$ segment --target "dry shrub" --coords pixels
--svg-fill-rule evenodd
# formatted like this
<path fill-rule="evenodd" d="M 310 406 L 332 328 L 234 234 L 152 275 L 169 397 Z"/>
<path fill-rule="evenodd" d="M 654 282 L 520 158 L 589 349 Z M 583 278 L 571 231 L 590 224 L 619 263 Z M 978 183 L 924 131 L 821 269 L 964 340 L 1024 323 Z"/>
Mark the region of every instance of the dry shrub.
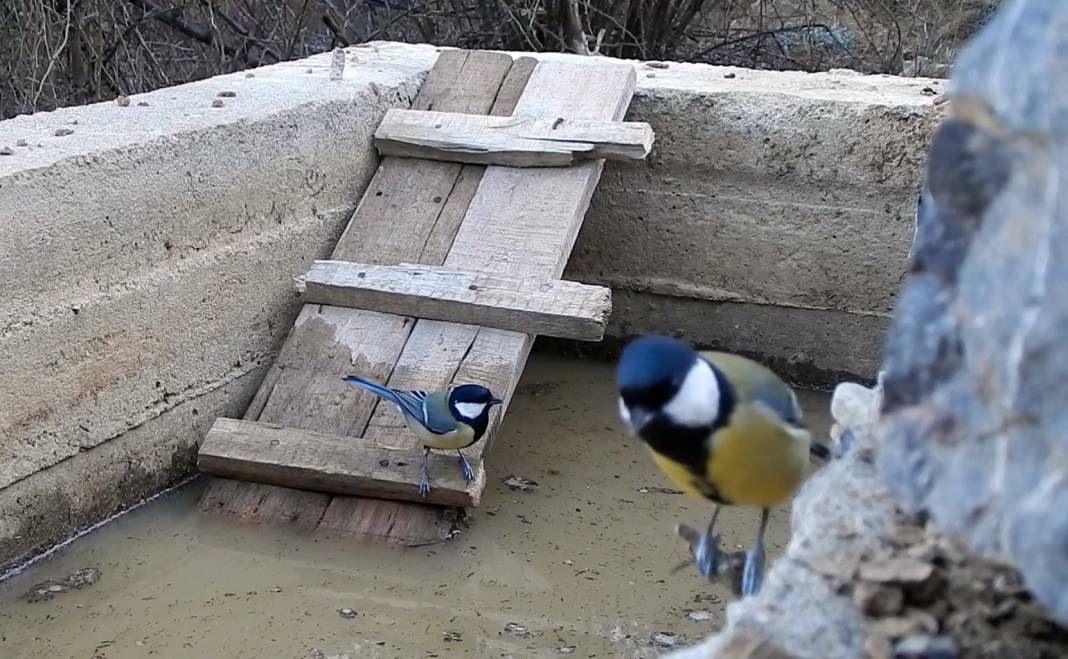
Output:
<path fill-rule="evenodd" d="M 0 3 L 0 118 L 135 93 L 273 62 L 302 57 L 341 45 L 379 39 L 510 50 L 595 52 L 627 58 L 696 61 L 763 68 L 817 70 L 846 66 L 860 71 L 927 75 L 942 73 L 962 41 L 974 32 L 994 9 L 996 0 L 489 0 L 5 0 Z"/>

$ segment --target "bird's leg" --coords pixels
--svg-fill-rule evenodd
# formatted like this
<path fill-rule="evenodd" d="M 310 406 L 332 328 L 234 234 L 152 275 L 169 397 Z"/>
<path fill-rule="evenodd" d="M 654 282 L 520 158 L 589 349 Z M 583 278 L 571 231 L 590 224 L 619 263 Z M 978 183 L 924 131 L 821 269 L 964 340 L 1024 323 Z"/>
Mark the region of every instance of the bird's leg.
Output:
<path fill-rule="evenodd" d="M 763 507 L 756 543 L 747 553 L 744 565 L 740 591 L 742 597 L 756 594 L 760 590 L 762 583 L 765 558 L 765 551 L 763 539 L 769 517 L 769 509 Z"/>
<path fill-rule="evenodd" d="M 429 483 L 428 474 L 428 460 L 430 452 L 430 448 L 424 448 L 424 459 L 420 478 L 419 487 L 420 494 L 425 497 L 431 488 Z"/>
<path fill-rule="evenodd" d="M 457 449 L 457 451 L 461 465 L 463 475 L 466 481 L 472 481 L 475 477 L 473 470 L 468 461 L 461 450 Z"/>
<path fill-rule="evenodd" d="M 698 543 L 693 549 L 695 563 L 700 573 L 707 578 L 718 574 L 719 560 L 718 538 L 712 533 L 720 511 L 718 504 L 714 510 L 706 531 Z"/>

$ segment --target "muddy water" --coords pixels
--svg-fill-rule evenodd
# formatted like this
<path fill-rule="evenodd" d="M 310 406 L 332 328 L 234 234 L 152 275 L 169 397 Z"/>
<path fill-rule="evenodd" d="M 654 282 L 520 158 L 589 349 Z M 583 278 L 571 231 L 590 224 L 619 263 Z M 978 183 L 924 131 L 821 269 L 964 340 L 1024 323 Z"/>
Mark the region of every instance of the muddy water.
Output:
<path fill-rule="evenodd" d="M 196 511 L 203 482 L 195 481 L 100 528 L 23 573 L 0 583 L 0 657 L 206 658 L 269 657 L 647 657 L 662 652 L 650 639 L 657 632 L 676 634 L 683 643 L 703 637 L 721 625 L 728 590 L 702 581 L 690 567 L 672 576 L 669 570 L 687 556 L 684 545 L 671 531 L 678 521 L 701 527 L 709 514 L 705 504 L 651 488 L 669 487 L 637 442 L 623 437 L 616 423 L 610 364 L 537 355 L 530 362 L 501 433 L 488 456 L 489 483 L 481 507 L 472 512 L 471 527 L 446 544 L 412 549 L 387 549 L 327 535 L 239 524 Z M 35 585 L 91 567 L 101 571 L 97 583 L 30 604 L 21 597 Z M 718 522 L 729 546 L 750 544 L 755 532 L 756 512 L 727 510 Z M 814 431 L 825 434 L 827 396 L 800 392 Z M 774 511 L 768 537 L 772 561 L 785 543 L 788 511 Z M 501 482 L 511 474 L 538 482 L 534 492 L 512 491 Z"/>

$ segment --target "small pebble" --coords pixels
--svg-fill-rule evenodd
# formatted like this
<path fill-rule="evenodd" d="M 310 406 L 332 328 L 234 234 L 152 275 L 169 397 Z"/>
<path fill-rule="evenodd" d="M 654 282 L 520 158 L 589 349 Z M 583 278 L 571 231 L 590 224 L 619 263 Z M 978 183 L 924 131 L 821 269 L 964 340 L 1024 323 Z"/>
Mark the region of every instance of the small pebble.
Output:
<path fill-rule="evenodd" d="M 462 633 L 458 631 L 448 631 L 443 634 L 444 642 L 458 642 L 462 641 Z"/>
<path fill-rule="evenodd" d="M 663 62 L 647 62 L 646 65 L 647 67 L 657 69 L 668 69 L 670 64 Z"/>
<path fill-rule="evenodd" d="M 514 475 L 510 475 L 502 481 L 511 489 L 526 492 L 535 490 L 538 486 L 538 483 L 532 480 L 525 479 Z"/>
<path fill-rule="evenodd" d="M 567 645 L 559 648 L 558 650 L 560 654 L 568 655 L 572 654 L 576 651 L 577 647 L 573 645 Z"/>
<path fill-rule="evenodd" d="M 20 139 L 16 141 L 16 146 L 19 147 L 27 147 L 29 146 L 28 142 L 24 139 Z"/>
<path fill-rule="evenodd" d="M 15 154 L 12 148 L 8 146 L 3 146 L 5 147 L 0 147 L 0 156 L 9 156 Z"/>
<path fill-rule="evenodd" d="M 143 107 L 148 107 L 150 104 L 146 101 L 139 101 L 136 106 Z"/>
<path fill-rule="evenodd" d="M 353 609 L 346 607 L 337 610 L 340 617 L 347 619 L 351 619 L 357 617 L 357 612 Z"/>
<path fill-rule="evenodd" d="M 507 623 L 504 629 L 505 632 L 512 634 L 520 638 L 529 638 L 533 636 L 527 627 L 516 623 Z"/>
<path fill-rule="evenodd" d="M 675 647 L 679 644 L 681 639 L 678 634 L 667 632 L 654 632 L 650 637 L 651 643 L 655 646 L 665 648 L 670 648 Z"/>
<path fill-rule="evenodd" d="M 726 79 L 734 79 L 736 78 L 736 74 L 734 73 L 727 73 L 722 76 Z"/>
<path fill-rule="evenodd" d="M 57 137 L 67 136 L 73 134 L 74 130 L 67 128 L 59 128 L 54 131 L 53 135 Z"/>
<path fill-rule="evenodd" d="M 130 98 L 124 95 L 120 95 L 115 98 L 115 102 L 117 106 L 122 107 L 128 107 L 130 104 Z"/>
<path fill-rule="evenodd" d="M 906 637 L 897 642 L 894 647 L 894 653 L 895 659 L 955 659 L 959 656 L 956 644 L 952 638 L 945 636 L 935 636 L 916 635 Z"/>
<path fill-rule="evenodd" d="M 221 91 L 216 95 L 219 97 L 228 98 L 232 98 L 237 96 L 237 92 L 226 90 Z"/>
<path fill-rule="evenodd" d="M 691 621 L 700 623 L 701 622 L 706 622 L 711 620 L 713 616 L 710 612 L 701 610 L 693 611 L 688 614 L 688 617 Z"/>
<path fill-rule="evenodd" d="M 251 72 L 247 72 L 245 75 L 245 78 L 254 78 L 255 76 L 255 74 Z"/>
<path fill-rule="evenodd" d="M 219 108 L 224 107 L 224 103 L 221 99 L 217 99 L 212 102 L 211 106 L 215 108 Z"/>

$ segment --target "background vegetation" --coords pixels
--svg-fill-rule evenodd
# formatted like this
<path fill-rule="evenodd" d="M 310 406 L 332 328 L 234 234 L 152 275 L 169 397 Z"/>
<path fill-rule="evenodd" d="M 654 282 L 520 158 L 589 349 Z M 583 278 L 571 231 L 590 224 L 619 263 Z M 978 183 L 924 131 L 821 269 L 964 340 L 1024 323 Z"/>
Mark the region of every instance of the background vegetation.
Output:
<path fill-rule="evenodd" d="M 329 50 L 333 47 L 371 40 L 393 40 L 465 47 L 519 50 L 592 52 L 629 58 L 681 60 L 752 67 L 814 71 L 835 68 L 908 75 L 942 75 L 962 41 L 975 31 L 998 5 L 995 0 L 456 0 L 0 0 L 0 117 L 107 99 Z"/>

